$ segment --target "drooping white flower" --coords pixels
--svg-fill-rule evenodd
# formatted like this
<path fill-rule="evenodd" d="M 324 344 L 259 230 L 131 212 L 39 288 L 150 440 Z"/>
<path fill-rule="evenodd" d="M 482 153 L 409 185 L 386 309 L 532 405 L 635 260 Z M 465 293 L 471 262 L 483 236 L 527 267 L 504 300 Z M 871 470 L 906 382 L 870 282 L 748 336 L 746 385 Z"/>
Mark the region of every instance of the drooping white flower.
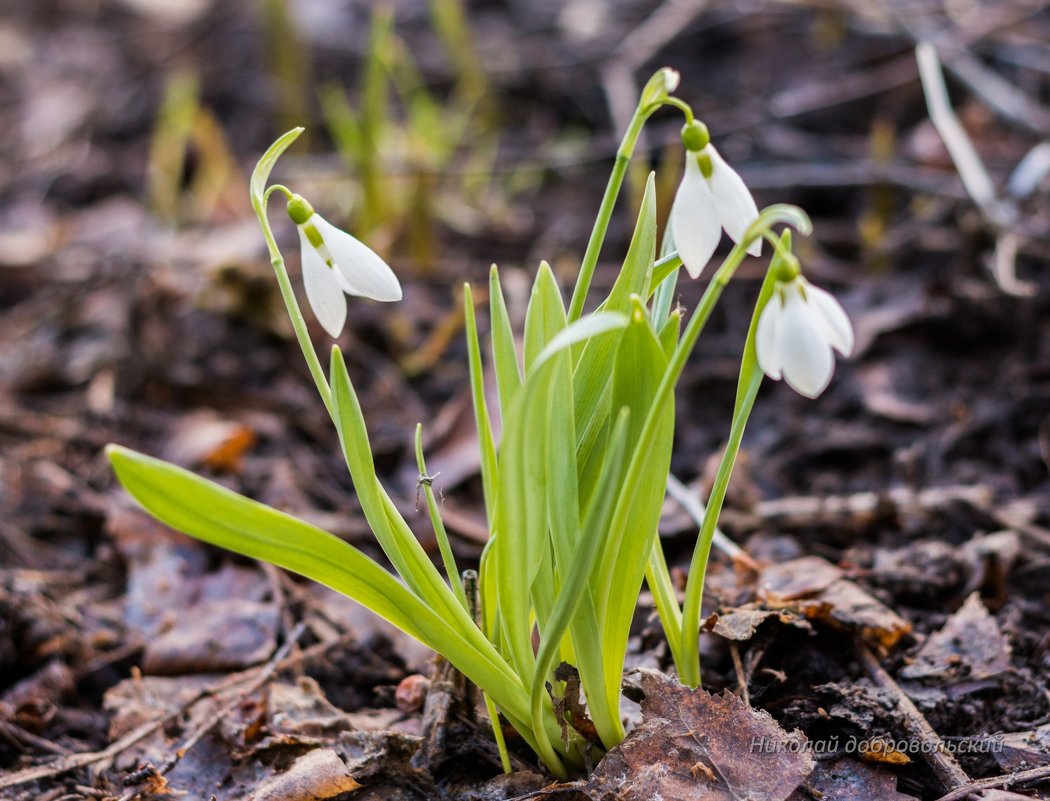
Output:
<path fill-rule="evenodd" d="M 301 247 L 302 274 L 307 297 L 315 316 L 329 335 L 337 338 L 345 325 L 347 310 L 346 294 L 382 301 L 397 301 L 402 299 L 402 290 L 394 273 L 382 258 L 353 236 L 335 227 L 314 211 L 304 199 L 297 195 L 288 202 L 289 215 L 297 226 Z"/>
<path fill-rule="evenodd" d="M 705 128 L 701 139 L 703 146 L 695 150 L 687 150 L 685 171 L 675 197 L 670 215 L 671 228 L 678 253 L 691 277 L 698 277 L 715 252 L 723 229 L 734 242 L 739 242 L 750 224 L 758 217 L 757 205 L 739 174 L 728 165 L 713 145 L 707 143 Z M 751 255 L 760 256 L 762 247 L 761 239 L 757 239 L 747 249 Z"/>
<path fill-rule="evenodd" d="M 759 365 L 765 374 L 776 381 L 783 378 L 788 385 L 806 397 L 817 398 L 828 385 L 834 370 L 833 348 L 846 357 L 851 354 L 854 344 L 853 328 L 843 308 L 830 293 L 813 285 L 800 275 L 788 281 L 777 284 L 773 294 L 760 316 L 756 332 L 755 347 Z"/>

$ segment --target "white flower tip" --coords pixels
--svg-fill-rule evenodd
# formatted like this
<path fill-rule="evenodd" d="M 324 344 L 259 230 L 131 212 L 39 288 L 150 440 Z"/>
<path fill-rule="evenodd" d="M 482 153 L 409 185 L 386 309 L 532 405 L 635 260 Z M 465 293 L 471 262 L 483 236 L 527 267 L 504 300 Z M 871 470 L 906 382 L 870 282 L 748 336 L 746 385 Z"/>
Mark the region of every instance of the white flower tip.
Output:
<path fill-rule="evenodd" d="M 806 374 L 790 376 L 785 376 L 785 382 L 794 390 L 803 396 L 811 400 L 819 397 L 826 389 L 829 385 L 833 374 L 829 372 L 822 378 L 817 378 L 810 374 Z"/>
<path fill-rule="evenodd" d="M 402 299 L 402 289 L 396 276 L 386 262 L 366 245 L 348 233 L 321 219 L 316 223 L 332 256 L 339 282 L 346 293 L 385 302 L 394 302 Z"/>
<path fill-rule="evenodd" d="M 829 344 L 843 356 L 847 357 L 852 354 L 855 343 L 855 337 L 852 325 L 845 311 L 837 299 L 827 291 L 807 283 L 806 288 L 807 295 L 816 315 L 823 324 Z"/>
<path fill-rule="evenodd" d="M 680 83 L 681 76 L 679 71 L 669 67 L 667 68 L 663 68 L 662 72 L 664 77 L 664 85 L 666 93 L 672 93 L 677 89 Z"/>

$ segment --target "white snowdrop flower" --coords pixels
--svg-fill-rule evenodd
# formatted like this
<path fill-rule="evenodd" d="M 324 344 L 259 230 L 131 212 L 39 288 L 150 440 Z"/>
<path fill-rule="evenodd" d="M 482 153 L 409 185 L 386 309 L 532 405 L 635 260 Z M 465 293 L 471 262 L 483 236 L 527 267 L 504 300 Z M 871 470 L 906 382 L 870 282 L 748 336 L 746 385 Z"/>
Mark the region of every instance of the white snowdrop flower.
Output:
<path fill-rule="evenodd" d="M 830 293 L 811 284 L 800 274 L 790 280 L 777 283 L 773 295 L 761 313 L 756 332 L 755 346 L 758 363 L 765 374 L 776 381 L 783 378 L 788 385 L 806 397 L 817 398 L 830 383 L 834 368 L 833 348 L 846 357 L 851 354 L 854 344 L 853 328 L 843 308 Z"/>
<path fill-rule="evenodd" d="M 301 247 L 301 259 L 303 280 L 308 300 L 315 315 L 328 334 L 336 338 L 344 327 L 347 314 L 346 294 L 365 297 L 380 301 L 397 301 L 402 299 L 402 291 L 398 280 L 386 262 L 372 250 L 351 235 L 335 227 L 314 211 L 308 202 L 299 195 L 293 195 L 288 204 L 288 213 L 298 230 Z"/>
<path fill-rule="evenodd" d="M 701 123 L 693 122 L 683 127 L 683 141 L 687 149 L 685 171 L 675 197 L 670 215 L 671 228 L 678 253 L 691 277 L 698 277 L 715 252 L 723 229 L 734 242 L 739 242 L 750 225 L 758 216 L 757 205 L 739 174 L 729 166 L 710 142 L 707 130 Z M 762 239 L 756 239 L 748 248 L 748 254 L 761 256 Z"/>

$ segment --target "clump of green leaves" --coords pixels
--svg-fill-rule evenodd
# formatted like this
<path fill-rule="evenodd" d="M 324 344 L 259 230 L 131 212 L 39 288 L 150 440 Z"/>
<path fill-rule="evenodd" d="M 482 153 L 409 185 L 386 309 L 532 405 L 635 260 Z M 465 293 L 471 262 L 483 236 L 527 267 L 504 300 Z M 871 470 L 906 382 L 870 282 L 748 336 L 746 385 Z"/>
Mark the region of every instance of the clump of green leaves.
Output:
<path fill-rule="evenodd" d="M 210 543 L 287 568 L 346 594 L 441 654 L 483 691 L 507 767 L 498 714 L 507 720 L 556 776 L 565 777 L 583 768 L 626 736 L 620 713 L 620 687 L 629 632 L 643 581 L 652 591 L 680 677 L 688 684 L 697 685 L 700 594 L 719 512 L 747 419 L 763 376 L 756 347 L 759 316 L 783 283 L 799 280 L 789 232 L 771 233 L 780 224 L 808 233 L 808 218 L 793 206 L 772 206 L 759 214 L 739 178 L 696 131 L 691 109 L 672 96 L 678 74 L 662 69 L 647 84 L 622 144 L 568 306 L 562 289 L 546 262 L 536 272 L 519 352 L 496 269 L 492 268 L 488 286 L 489 342 L 480 341 L 470 285 L 463 291 L 468 357 L 490 539 L 480 562 L 479 615 L 475 618 L 429 480 L 422 483 L 442 562 L 440 570 L 428 557 L 376 474 L 365 420 L 341 350 L 333 346 L 327 368 L 314 350 L 267 217 L 267 202 L 274 190 L 285 193 L 314 270 L 342 269 L 346 284 L 335 289 L 354 294 L 355 270 L 378 270 L 371 256 L 355 269 L 356 245 L 339 233 L 346 257 L 311 224 L 312 208 L 281 185 L 268 186 L 270 170 L 301 129 L 284 134 L 263 156 L 252 177 L 251 192 L 280 286 L 312 376 L 335 426 L 362 510 L 394 573 L 333 535 L 165 462 L 112 445 L 108 453 L 121 483 L 144 507 L 168 525 Z M 738 393 L 729 440 L 696 545 L 683 606 L 679 603 L 659 543 L 657 528 L 669 474 L 675 423 L 675 386 L 722 291 L 744 259 L 764 238 L 774 249 L 743 352 Z M 723 226 L 737 242 L 716 272 L 688 321 L 669 305 L 681 260 L 670 240 L 658 259 L 656 193 L 651 175 L 643 194 L 631 241 L 613 287 L 592 313 L 584 314 L 595 265 L 640 132 L 649 116 L 665 106 L 680 108 L 686 116 L 688 170 L 675 202 L 688 210 L 729 196 L 717 220 L 702 220 L 707 240 L 690 233 L 689 253 L 711 253 Z M 490 409 L 483 387 L 483 365 L 487 358 L 498 381 L 498 404 Z M 586 706 L 565 702 L 567 674 L 578 672 Z M 421 478 L 427 475 L 419 428 L 415 449 Z M 781 315 L 800 330 L 797 303 Z M 494 433 L 497 414 L 504 432 L 498 442 Z M 775 352 L 787 368 L 789 352 Z"/>

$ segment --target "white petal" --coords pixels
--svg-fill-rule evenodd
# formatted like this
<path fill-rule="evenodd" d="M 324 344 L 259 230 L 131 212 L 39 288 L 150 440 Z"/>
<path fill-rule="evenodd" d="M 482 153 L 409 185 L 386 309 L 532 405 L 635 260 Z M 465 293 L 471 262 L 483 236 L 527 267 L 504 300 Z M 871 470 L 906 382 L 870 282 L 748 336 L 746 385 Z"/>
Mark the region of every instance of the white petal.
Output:
<path fill-rule="evenodd" d="M 726 163 L 713 145 L 708 145 L 705 152 L 711 157 L 712 173 L 708 181 L 715 200 L 716 209 L 720 223 L 732 240 L 739 243 L 748 227 L 758 216 L 757 206 L 750 192 L 739 174 Z M 761 256 L 762 241 L 759 237 L 749 247 L 747 252 L 754 256 Z"/>
<path fill-rule="evenodd" d="M 780 361 L 780 350 L 778 338 L 778 323 L 782 310 L 779 296 L 775 293 L 770 299 L 760 315 L 756 331 L 755 342 L 756 354 L 759 366 L 767 376 L 774 380 L 779 380 L 782 376 Z"/>
<path fill-rule="evenodd" d="M 687 153 L 685 173 L 676 194 L 670 214 L 671 229 L 677 251 L 691 277 L 697 279 L 713 255 L 721 237 L 721 228 L 715 207 L 714 199 L 701 173 L 694 157 Z"/>
<path fill-rule="evenodd" d="M 854 332 L 850 321 L 841 305 L 833 295 L 822 289 L 807 283 L 806 291 L 809 302 L 825 326 L 827 339 L 830 344 L 844 356 L 849 356 L 852 352 L 854 344 Z"/>
<path fill-rule="evenodd" d="M 402 291 L 397 278 L 386 262 L 373 251 L 354 237 L 332 225 L 315 213 L 311 219 L 320 233 L 343 280 L 342 285 L 348 293 L 381 301 L 397 301 L 402 299 Z"/>
<path fill-rule="evenodd" d="M 327 265 L 322 257 L 310 243 L 300 226 L 299 231 L 301 246 L 301 266 L 303 280 L 309 302 L 314 314 L 328 334 L 334 338 L 339 336 L 345 324 L 347 312 L 346 297 L 333 269 Z"/>
<path fill-rule="evenodd" d="M 823 323 L 814 315 L 814 310 L 799 294 L 796 287 L 788 286 L 785 305 L 778 321 L 781 367 L 785 381 L 795 390 L 806 397 L 815 398 L 822 393 L 830 381 L 835 366 L 831 348 L 826 338 Z"/>

